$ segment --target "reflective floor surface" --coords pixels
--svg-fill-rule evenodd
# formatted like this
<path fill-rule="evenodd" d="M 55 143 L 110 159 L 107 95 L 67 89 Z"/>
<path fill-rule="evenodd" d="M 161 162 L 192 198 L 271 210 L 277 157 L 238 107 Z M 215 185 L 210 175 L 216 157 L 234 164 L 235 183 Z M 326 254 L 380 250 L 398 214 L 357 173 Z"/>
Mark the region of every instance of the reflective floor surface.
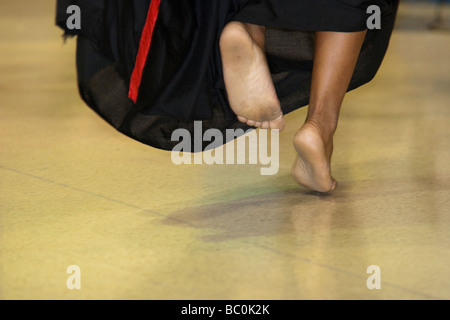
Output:
<path fill-rule="evenodd" d="M 326 196 L 316 194 L 296 185 L 290 177 L 290 168 L 295 156 L 291 139 L 304 120 L 306 108 L 287 115 L 287 130 L 280 135 L 280 166 L 277 175 L 261 176 L 259 165 L 174 165 L 170 153 L 147 147 L 119 134 L 84 105 L 77 92 L 74 64 L 75 41 L 63 42 L 60 31 L 54 25 L 54 1 L 23 1 L 1 0 L 0 5 L 0 299 L 374 299 L 450 299 L 450 32 L 445 30 L 428 30 L 425 23 L 433 17 L 433 6 L 402 3 L 398 24 L 384 63 L 374 81 L 346 96 L 335 144 L 333 172 L 340 185 L 335 192 Z M 79 266 L 81 289 L 70 290 L 66 284 L 76 283 L 66 269 L 73 265 Z M 380 289 L 369 289 L 370 285 L 381 285 Z M 417 22 L 411 28 L 410 16 Z"/>

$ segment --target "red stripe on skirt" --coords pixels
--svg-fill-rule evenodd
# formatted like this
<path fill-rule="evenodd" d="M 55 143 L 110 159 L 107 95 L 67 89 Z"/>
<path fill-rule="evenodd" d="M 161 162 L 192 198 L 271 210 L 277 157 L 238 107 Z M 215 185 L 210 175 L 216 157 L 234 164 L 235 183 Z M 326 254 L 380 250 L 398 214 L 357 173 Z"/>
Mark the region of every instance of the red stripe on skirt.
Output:
<path fill-rule="evenodd" d="M 159 8 L 161 0 L 151 0 L 146 22 L 141 36 L 138 54 L 136 60 L 135 65 L 130 81 L 129 92 L 128 94 L 130 99 L 136 103 L 138 97 L 140 84 L 142 79 L 143 70 L 145 66 L 148 54 L 150 49 L 152 38 L 153 33 L 159 12 Z"/>

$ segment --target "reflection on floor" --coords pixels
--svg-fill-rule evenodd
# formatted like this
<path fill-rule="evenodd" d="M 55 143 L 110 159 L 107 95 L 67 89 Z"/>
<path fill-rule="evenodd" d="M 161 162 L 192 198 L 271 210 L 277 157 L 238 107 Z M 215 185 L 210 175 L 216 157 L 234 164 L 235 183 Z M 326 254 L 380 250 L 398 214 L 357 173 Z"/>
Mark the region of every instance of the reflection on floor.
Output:
<path fill-rule="evenodd" d="M 288 175 L 294 156 L 292 137 L 304 118 L 306 109 L 287 116 L 288 128 L 280 137 L 280 170 L 276 176 L 261 176 L 257 165 L 173 165 L 169 153 L 152 149 L 126 138 L 109 127 L 81 102 L 77 92 L 74 68 L 74 40 L 63 44 L 59 31 L 53 25 L 54 1 L 5 1 L 0 4 L 0 217 L 0 299 L 446 299 L 450 299 L 450 108 L 450 62 L 448 58 L 450 44 L 448 32 L 407 27 L 408 14 L 432 16 L 433 7 L 402 4 L 399 24 L 383 66 L 373 83 L 347 95 L 336 140 L 336 151 L 333 161 L 334 175 L 340 183 L 337 192 L 323 197 L 297 186 Z M 81 290 L 69 290 L 66 285 L 69 265 L 78 265 L 81 271 Z M 381 269 L 381 290 L 369 290 L 367 268 L 374 265 Z"/>

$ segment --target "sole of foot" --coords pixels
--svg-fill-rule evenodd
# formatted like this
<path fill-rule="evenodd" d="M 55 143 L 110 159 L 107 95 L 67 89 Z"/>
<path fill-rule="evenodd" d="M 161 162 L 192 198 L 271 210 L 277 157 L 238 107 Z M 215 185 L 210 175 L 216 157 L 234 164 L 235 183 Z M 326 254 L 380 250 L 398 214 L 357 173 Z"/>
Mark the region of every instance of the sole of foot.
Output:
<path fill-rule="evenodd" d="M 268 65 L 265 53 L 263 48 L 255 42 L 243 23 L 237 22 L 230 22 L 224 29 L 221 36 L 220 43 L 225 83 L 231 108 L 238 117 L 239 121 L 243 122 L 251 126 L 267 129 L 277 129 L 281 131 L 285 128 L 285 123 L 279 100 L 277 96 Z"/>
<path fill-rule="evenodd" d="M 298 131 L 294 139 L 294 146 L 297 152 L 297 156 L 291 171 L 291 173 L 295 181 L 306 188 L 322 193 L 326 193 L 334 191 L 337 187 L 337 183 L 333 178 L 331 174 L 331 155 L 333 151 L 332 142 L 326 143 L 322 137 L 319 129 L 313 125 L 305 123 L 303 127 Z"/>

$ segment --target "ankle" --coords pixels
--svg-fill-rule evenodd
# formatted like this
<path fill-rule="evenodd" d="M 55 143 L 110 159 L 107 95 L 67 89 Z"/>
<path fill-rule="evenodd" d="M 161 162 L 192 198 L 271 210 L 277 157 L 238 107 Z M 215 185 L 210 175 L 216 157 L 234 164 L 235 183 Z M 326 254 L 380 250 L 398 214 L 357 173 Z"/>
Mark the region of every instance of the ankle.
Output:
<path fill-rule="evenodd" d="M 332 120 L 328 119 L 324 120 L 325 119 L 316 119 L 312 117 L 308 117 L 303 125 L 307 127 L 309 126 L 314 128 L 320 135 L 325 142 L 332 141 L 335 133 L 337 129 L 337 121 Z"/>
<path fill-rule="evenodd" d="M 263 26 L 256 25 L 247 23 L 243 23 L 246 30 L 249 34 L 253 40 L 255 44 L 257 44 L 261 49 L 265 50 L 265 44 L 266 40 L 265 31 L 265 27 Z"/>

